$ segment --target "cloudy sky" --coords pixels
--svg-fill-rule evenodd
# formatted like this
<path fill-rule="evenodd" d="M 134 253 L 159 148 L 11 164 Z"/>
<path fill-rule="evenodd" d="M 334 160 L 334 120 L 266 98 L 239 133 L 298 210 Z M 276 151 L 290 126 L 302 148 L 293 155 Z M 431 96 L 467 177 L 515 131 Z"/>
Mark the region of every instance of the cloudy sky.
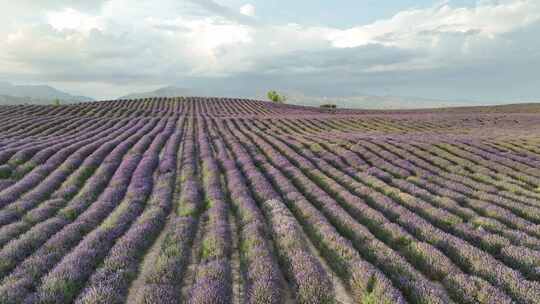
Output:
<path fill-rule="evenodd" d="M 269 89 L 297 92 L 312 96 L 395 95 L 451 100 L 470 100 L 482 103 L 540 100 L 540 0 L 505 0 L 453 1 L 405 0 L 396 1 L 354 0 L 321 1 L 309 0 L 281 1 L 245 0 L 162 0 L 158 1 L 108 0 L 0 0 L 0 80 L 20 84 L 48 84 L 71 93 L 87 95 L 96 98 L 111 98 L 134 92 L 151 90 L 167 85 L 175 85 L 214 95 L 254 96 Z"/>

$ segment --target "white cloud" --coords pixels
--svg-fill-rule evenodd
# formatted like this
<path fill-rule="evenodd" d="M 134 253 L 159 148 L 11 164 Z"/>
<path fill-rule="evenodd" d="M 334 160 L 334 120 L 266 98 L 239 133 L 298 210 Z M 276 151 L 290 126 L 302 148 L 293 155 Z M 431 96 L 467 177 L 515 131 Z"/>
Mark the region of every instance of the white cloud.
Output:
<path fill-rule="evenodd" d="M 252 17 L 254 17 L 256 13 L 256 9 L 254 5 L 250 4 L 244 4 L 240 9 L 240 13 L 247 16 Z"/>
<path fill-rule="evenodd" d="M 20 30 L 16 31 L 18 32 L 9 33 L 7 36 L 6 42 L 7 44 L 11 44 L 16 43 L 16 42 L 21 40 L 24 39 L 23 32 Z"/>
<path fill-rule="evenodd" d="M 430 8 L 409 10 L 401 12 L 386 20 L 380 20 L 371 24 L 355 27 L 342 31 L 336 31 L 330 38 L 335 47 L 354 47 L 374 43 L 412 48 L 436 46 L 441 34 L 454 33 L 463 33 L 477 32 L 481 35 L 492 38 L 497 35 L 516 30 L 540 20 L 540 2 L 532 1 L 513 0 L 515 1 L 481 1 L 478 6 L 467 8 L 462 7 L 454 8 L 447 4 Z"/>
<path fill-rule="evenodd" d="M 208 52 L 227 45 L 241 43 L 249 43 L 251 40 L 252 28 L 238 23 L 228 21 L 221 18 L 209 18 L 201 19 L 179 18 L 172 20 L 158 20 L 154 18 L 148 18 L 147 21 L 155 28 L 160 28 L 170 32 L 176 36 L 180 36 L 191 41 L 191 45 L 186 47 L 194 48 L 198 51 Z"/>
<path fill-rule="evenodd" d="M 222 6 L 211 0 L 191 1 L 164 0 L 157 5 L 142 1 L 110 0 L 86 7 L 78 1 L 70 8 L 64 6 L 72 2 L 56 0 L 51 8 L 43 5 L 35 9 L 34 19 L 19 18 L 0 31 L 0 73 L 9 76 L 45 81 L 52 80 L 63 83 L 74 82 L 79 89 L 84 82 L 107 82 L 106 90 L 112 92 L 111 83 L 125 84 L 139 82 L 147 85 L 170 84 L 187 76 L 200 77 L 255 75 L 281 75 L 294 79 L 295 74 L 310 75 L 323 75 L 333 73 L 351 82 L 361 76 L 384 73 L 416 73 L 420 71 L 441 70 L 452 71 L 460 67 L 476 67 L 507 62 L 540 53 L 540 47 L 535 36 L 530 34 L 528 43 L 516 34 L 526 30 L 538 34 L 533 29 L 540 21 L 540 3 L 536 0 L 516 0 L 482 1 L 472 7 L 453 7 L 450 1 L 430 8 L 404 10 L 390 18 L 345 29 L 328 26 L 310 26 L 299 24 L 264 24 L 255 18 L 256 8 L 251 4 L 245 4 L 238 10 Z M 297 81 L 308 81 L 307 76 Z M 362 80 L 365 85 L 369 85 L 367 80 Z"/>
<path fill-rule="evenodd" d="M 98 16 L 90 16 L 71 8 L 67 8 L 60 11 L 55 11 L 47 13 L 47 22 L 55 29 L 60 31 L 65 30 L 70 30 L 84 32 L 88 32 L 95 29 L 103 30 L 102 18 Z"/>

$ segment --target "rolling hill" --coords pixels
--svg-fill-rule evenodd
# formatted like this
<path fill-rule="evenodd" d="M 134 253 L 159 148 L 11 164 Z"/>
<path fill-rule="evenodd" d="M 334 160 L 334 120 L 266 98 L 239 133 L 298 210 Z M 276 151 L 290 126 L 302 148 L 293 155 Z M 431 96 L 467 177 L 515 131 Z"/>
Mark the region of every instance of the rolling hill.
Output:
<path fill-rule="evenodd" d="M 185 96 L 189 96 L 194 95 L 193 90 L 174 86 L 165 86 L 167 87 L 160 88 L 156 90 L 148 92 L 133 93 L 117 98 L 120 99 L 137 99 L 141 98 L 162 97 L 168 97 Z"/>
<path fill-rule="evenodd" d="M 70 103 L 92 101 L 93 99 L 88 97 L 72 95 L 49 86 L 45 85 L 16 85 L 6 82 L 0 82 L 0 104 L 22 104 L 26 103 L 33 104 L 50 104 L 53 100 L 58 99 L 66 103 Z"/>

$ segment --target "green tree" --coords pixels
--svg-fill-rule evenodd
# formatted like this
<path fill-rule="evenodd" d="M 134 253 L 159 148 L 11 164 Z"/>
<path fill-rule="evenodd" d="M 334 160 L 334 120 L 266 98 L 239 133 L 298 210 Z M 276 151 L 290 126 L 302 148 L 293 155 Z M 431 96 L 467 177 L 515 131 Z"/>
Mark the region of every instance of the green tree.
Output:
<path fill-rule="evenodd" d="M 286 96 L 282 95 L 275 91 L 269 91 L 267 94 L 268 99 L 272 101 L 272 102 L 279 103 L 285 103 L 286 99 L 287 99 Z"/>
<path fill-rule="evenodd" d="M 61 103 L 59 99 L 57 98 L 53 100 L 53 105 L 56 106 L 60 106 Z"/>

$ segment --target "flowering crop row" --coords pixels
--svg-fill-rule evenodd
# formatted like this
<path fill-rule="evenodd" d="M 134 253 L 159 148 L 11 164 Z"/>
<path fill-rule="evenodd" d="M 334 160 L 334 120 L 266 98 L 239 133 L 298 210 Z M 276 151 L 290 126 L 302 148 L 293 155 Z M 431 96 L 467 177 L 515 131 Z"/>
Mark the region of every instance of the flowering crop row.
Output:
<path fill-rule="evenodd" d="M 331 112 L 323 109 L 243 99 L 177 97 L 103 101 L 57 106 L 0 106 L 0 303 L 247 303 L 251 304 L 304 303 L 537 303 L 540 296 L 540 147 L 540 117 L 515 108 L 503 113 L 499 109 L 383 111 L 337 109 Z"/>

